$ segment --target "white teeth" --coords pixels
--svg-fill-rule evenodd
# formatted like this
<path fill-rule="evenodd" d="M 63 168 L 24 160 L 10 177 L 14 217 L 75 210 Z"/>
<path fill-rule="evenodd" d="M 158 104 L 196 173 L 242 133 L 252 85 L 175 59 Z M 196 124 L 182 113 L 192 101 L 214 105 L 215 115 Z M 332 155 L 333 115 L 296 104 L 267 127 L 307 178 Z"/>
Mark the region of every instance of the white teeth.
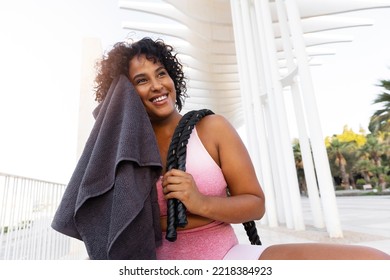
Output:
<path fill-rule="evenodd" d="M 153 101 L 153 103 L 162 101 L 166 99 L 167 99 L 167 95 L 163 95 L 165 96 L 156 97 L 158 98 L 153 99 L 152 103 Z"/>

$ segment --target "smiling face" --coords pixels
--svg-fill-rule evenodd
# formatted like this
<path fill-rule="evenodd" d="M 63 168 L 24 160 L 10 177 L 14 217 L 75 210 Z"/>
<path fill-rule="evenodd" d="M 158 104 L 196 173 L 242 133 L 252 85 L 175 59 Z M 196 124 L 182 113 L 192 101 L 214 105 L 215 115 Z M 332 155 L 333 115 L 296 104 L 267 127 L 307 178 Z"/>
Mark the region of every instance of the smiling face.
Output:
<path fill-rule="evenodd" d="M 141 99 L 152 122 L 160 120 L 168 117 L 173 113 L 177 112 L 175 107 L 176 97 L 176 93 L 174 83 L 164 66 L 159 62 L 154 63 L 154 61 L 146 59 L 145 55 L 141 55 L 133 58 L 129 63 L 129 78 Z"/>

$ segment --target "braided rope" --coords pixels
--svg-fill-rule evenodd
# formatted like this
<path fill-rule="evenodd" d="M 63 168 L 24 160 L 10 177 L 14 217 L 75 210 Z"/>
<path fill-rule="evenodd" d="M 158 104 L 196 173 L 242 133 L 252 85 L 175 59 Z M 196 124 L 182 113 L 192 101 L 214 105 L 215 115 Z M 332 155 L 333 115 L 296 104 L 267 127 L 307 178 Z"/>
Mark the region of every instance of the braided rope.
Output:
<path fill-rule="evenodd" d="M 185 114 L 180 121 L 174 132 L 168 153 L 167 162 L 167 170 L 174 168 L 176 168 L 186 172 L 185 162 L 186 164 L 186 147 L 193 129 L 199 120 L 208 115 L 214 114 L 211 110 L 205 109 L 195 111 L 191 111 Z M 177 237 L 176 230 L 177 226 L 183 227 L 187 224 L 186 209 L 183 203 L 176 199 L 169 199 L 167 203 L 167 226 L 166 239 L 170 241 L 175 241 Z M 257 232 L 256 226 L 254 221 L 244 222 L 243 224 L 249 239 L 252 245 L 261 245 L 261 242 Z"/>
<path fill-rule="evenodd" d="M 201 111 L 191 111 L 185 114 L 180 121 L 174 132 L 168 152 L 167 163 L 167 170 L 171 170 L 172 168 L 176 168 L 185 172 L 186 152 L 186 146 L 193 128 L 198 121 L 207 114 L 213 114 L 213 112 L 209 110 L 203 110 Z M 179 226 L 184 228 L 187 224 L 186 209 L 183 203 L 176 199 L 169 199 L 167 203 L 167 224 L 166 239 L 170 241 L 175 241 L 177 238 L 176 228 Z"/>
<path fill-rule="evenodd" d="M 188 141 L 195 125 L 200 119 L 207 115 L 213 114 L 213 112 L 205 109 L 205 110 L 198 111 L 191 115 L 191 117 L 186 124 L 180 135 L 180 139 L 177 148 L 176 152 L 177 162 L 177 169 L 184 171 L 186 171 L 186 154 Z M 184 204 L 180 201 L 178 201 L 176 207 L 176 214 L 177 226 L 184 227 L 187 225 L 186 209 Z"/>
<path fill-rule="evenodd" d="M 260 245 L 262 244 L 260 240 L 259 236 L 257 232 L 256 226 L 254 221 L 251 221 L 243 223 L 244 228 L 246 231 L 248 237 L 252 245 Z"/>
<path fill-rule="evenodd" d="M 241 224 L 243 225 L 247 235 L 252 246 L 253 245 L 262 245 L 260 238 L 257 231 L 256 225 L 254 221 L 248 221 Z M 230 192 L 228 188 L 226 191 L 226 192 L 228 196 L 230 196 Z"/>
<path fill-rule="evenodd" d="M 177 126 L 172 137 L 171 143 L 168 151 L 167 162 L 167 171 L 177 167 L 177 162 L 176 149 L 180 139 L 181 132 L 186 124 L 190 118 L 195 112 L 191 111 L 184 115 Z M 167 202 L 167 224 L 166 239 L 172 242 L 176 240 L 177 236 L 176 230 L 177 226 L 176 222 L 177 212 L 177 205 L 178 199 L 169 199 Z"/>

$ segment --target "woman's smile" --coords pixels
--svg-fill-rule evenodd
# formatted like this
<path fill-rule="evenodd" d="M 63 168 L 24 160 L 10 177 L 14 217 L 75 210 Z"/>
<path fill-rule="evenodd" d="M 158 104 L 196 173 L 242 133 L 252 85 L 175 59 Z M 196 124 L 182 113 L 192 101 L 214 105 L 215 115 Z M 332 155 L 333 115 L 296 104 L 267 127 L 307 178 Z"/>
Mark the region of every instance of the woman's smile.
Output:
<path fill-rule="evenodd" d="M 165 95 L 158 96 L 151 99 L 152 102 L 158 104 L 165 103 L 164 101 L 168 98 L 168 94 L 163 94 Z"/>

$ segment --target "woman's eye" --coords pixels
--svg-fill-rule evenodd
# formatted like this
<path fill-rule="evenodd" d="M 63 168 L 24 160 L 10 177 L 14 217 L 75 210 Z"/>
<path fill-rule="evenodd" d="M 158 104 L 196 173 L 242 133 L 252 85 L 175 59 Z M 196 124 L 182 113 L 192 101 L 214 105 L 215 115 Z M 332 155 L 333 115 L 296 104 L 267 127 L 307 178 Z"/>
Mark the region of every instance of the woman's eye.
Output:
<path fill-rule="evenodd" d="M 146 79 L 140 79 L 136 80 L 136 82 L 137 86 L 138 84 L 142 84 L 146 82 Z"/>
<path fill-rule="evenodd" d="M 161 77 L 165 76 L 167 74 L 166 71 L 162 71 L 160 72 L 159 72 L 158 76 Z"/>

